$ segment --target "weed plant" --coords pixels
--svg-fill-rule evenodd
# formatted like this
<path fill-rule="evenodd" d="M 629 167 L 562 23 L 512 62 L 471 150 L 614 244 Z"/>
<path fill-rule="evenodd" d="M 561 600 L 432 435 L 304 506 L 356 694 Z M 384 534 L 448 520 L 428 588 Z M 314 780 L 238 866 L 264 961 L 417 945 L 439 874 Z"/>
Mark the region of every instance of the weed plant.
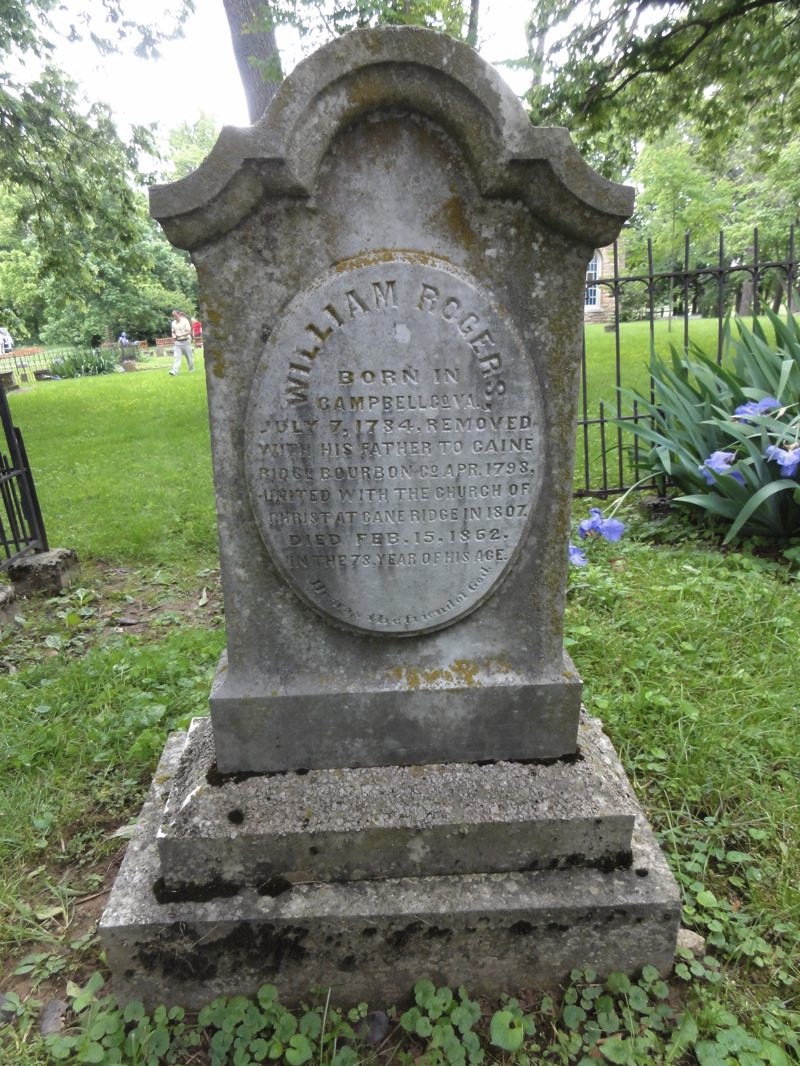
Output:
<path fill-rule="evenodd" d="M 100 375 L 113 373 L 119 367 L 119 350 L 94 348 L 96 349 L 76 349 L 57 356 L 52 360 L 52 373 L 60 378 L 73 378 Z"/>
<path fill-rule="evenodd" d="M 168 732 L 205 710 L 210 682 L 224 636 L 214 551 L 206 417 L 200 376 L 142 373 L 45 384 L 13 398 L 15 419 L 25 432 L 53 542 L 79 548 L 82 583 L 52 599 L 23 601 L 2 632 L 0 703 L 0 944 L 0 1061 L 22 1066 L 54 1063 L 204 1064 L 397 1062 L 402 1066 L 608 1062 L 684 1066 L 780 1066 L 800 1062 L 798 988 L 800 897 L 797 870 L 800 818 L 800 750 L 797 689 L 797 579 L 784 563 L 759 555 L 753 545 L 722 553 L 713 539 L 671 514 L 658 522 L 623 507 L 627 531 L 620 541 L 587 544 L 587 565 L 571 571 L 565 640 L 584 678 L 587 709 L 603 720 L 667 853 L 683 894 L 684 924 L 706 938 L 706 954 L 682 948 L 672 976 L 648 969 L 633 978 L 576 971 L 564 988 L 547 996 L 526 989 L 501 1002 L 478 1001 L 467 989 L 442 989 L 422 975 L 406 1004 L 339 1004 L 310 984 L 306 1008 L 289 1013 L 268 985 L 255 1000 L 216 1000 L 197 1017 L 170 1003 L 149 1014 L 136 1003 L 120 1009 L 109 992 L 93 924 Z M 47 1037 L 39 1026 L 56 1009 L 57 1019 Z"/>

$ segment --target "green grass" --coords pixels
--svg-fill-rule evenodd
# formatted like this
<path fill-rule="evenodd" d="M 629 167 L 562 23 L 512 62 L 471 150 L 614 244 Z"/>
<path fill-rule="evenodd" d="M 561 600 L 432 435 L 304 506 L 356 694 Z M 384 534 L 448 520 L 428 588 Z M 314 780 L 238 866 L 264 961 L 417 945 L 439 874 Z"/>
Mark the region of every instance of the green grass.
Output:
<path fill-rule="evenodd" d="M 594 412 L 601 401 L 614 410 L 617 402 L 616 379 L 616 340 L 613 332 L 607 332 L 602 324 L 591 324 L 586 327 L 586 393 L 589 411 Z M 620 330 L 620 375 L 624 388 L 637 391 L 647 395 L 649 391 L 649 369 L 651 340 L 649 323 L 644 321 L 621 323 Z M 684 347 L 684 326 L 682 318 L 674 318 L 671 324 L 667 319 L 656 319 L 653 335 L 653 346 L 657 355 L 668 359 L 673 347 L 681 351 Z M 690 346 L 698 346 L 709 358 L 716 359 L 718 340 L 718 325 L 716 319 L 698 319 L 689 319 L 688 341 Z M 761 316 L 758 321 L 767 336 L 773 337 L 772 326 L 767 316 Z M 723 362 L 728 352 L 727 344 L 723 343 Z M 623 413 L 627 410 L 623 401 Z"/>
<path fill-rule="evenodd" d="M 51 544 L 72 546 L 80 556 L 155 564 L 199 560 L 207 565 L 214 559 L 216 548 L 208 421 L 202 360 L 194 375 L 184 371 L 174 379 L 164 370 L 144 370 L 133 373 L 38 383 L 33 390 L 11 394 L 10 401 L 14 421 L 22 430 Z"/>
<path fill-rule="evenodd" d="M 166 733 L 205 710 L 210 681 L 224 638 L 215 550 L 207 423 L 202 375 L 143 373 L 44 384 L 12 397 L 13 415 L 25 434 L 52 543 L 76 548 L 84 561 L 79 586 L 49 601 L 22 602 L 18 621 L 2 628 L 0 704 L 0 991 L 22 995 L 17 1024 L 0 1028 L 0 1060 L 27 1066 L 52 1061 L 36 1033 L 37 1002 L 55 996 L 82 1007 L 81 1018 L 115 1020 L 114 1008 L 96 989 L 79 1000 L 71 979 L 82 985 L 103 966 L 90 917 L 125 841 L 112 834 L 135 818 Z M 708 960 L 681 959 L 664 1001 L 649 977 L 630 1000 L 648 1005 L 629 1025 L 616 998 L 619 1027 L 594 1045 L 589 1029 L 607 995 L 590 975 L 579 975 L 562 1000 L 525 999 L 526 1037 L 521 1051 L 491 1045 L 487 1014 L 481 1039 L 489 1061 L 529 1064 L 603 1061 L 710 1066 L 797 1062 L 799 937 L 800 765 L 797 683 L 797 581 L 788 569 L 748 551 L 721 554 L 710 539 L 670 518 L 653 523 L 627 508 L 628 533 L 619 544 L 591 543 L 589 567 L 571 572 L 566 643 L 584 679 L 588 710 L 603 719 L 667 852 L 684 894 L 684 923 L 709 938 Z M 404 1031 L 398 1011 L 391 1052 L 359 1051 L 357 1060 L 396 1058 L 408 1066 L 425 1051 L 427 1038 Z M 204 1064 L 209 1056 L 194 1048 L 172 1061 Z M 445 1063 L 430 1048 L 425 1063 Z"/>
<path fill-rule="evenodd" d="M 601 400 L 614 409 L 617 401 L 615 385 L 616 377 L 616 340 L 613 332 L 607 332 L 602 324 L 591 324 L 586 327 L 587 396 L 590 411 L 594 411 Z M 620 327 L 620 353 L 621 375 L 624 387 L 647 394 L 649 388 L 650 332 L 649 322 L 622 323 Z M 657 354 L 668 357 L 672 346 L 682 350 L 684 343 L 683 321 L 675 318 L 671 324 L 665 319 L 658 319 L 655 324 L 653 340 Z M 713 319 L 690 319 L 689 341 L 714 357 L 717 345 L 717 322 Z"/>

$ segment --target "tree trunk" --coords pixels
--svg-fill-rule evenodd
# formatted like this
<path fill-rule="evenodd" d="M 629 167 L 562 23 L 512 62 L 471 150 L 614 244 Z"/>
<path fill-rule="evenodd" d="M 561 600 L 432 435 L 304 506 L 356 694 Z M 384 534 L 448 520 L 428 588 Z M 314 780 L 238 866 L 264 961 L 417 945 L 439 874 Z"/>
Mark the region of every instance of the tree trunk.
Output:
<path fill-rule="evenodd" d="M 775 314 L 779 314 L 784 294 L 784 286 L 781 279 L 777 278 L 775 282 L 775 291 L 772 300 L 772 309 Z"/>
<path fill-rule="evenodd" d="M 532 14 L 525 27 L 527 42 L 528 57 L 530 61 L 532 74 L 531 87 L 538 88 L 542 83 L 547 25 L 547 17 L 542 8 Z"/>
<path fill-rule="evenodd" d="M 259 120 L 276 93 L 282 76 L 279 53 L 277 47 L 274 28 L 264 29 L 247 32 L 251 26 L 262 24 L 261 12 L 266 6 L 262 0 L 223 0 L 237 63 L 247 102 L 250 120 L 253 125 Z"/>
<path fill-rule="evenodd" d="M 751 277 L 747 276 L 743 282 L 739 296 L 737 308 L 737 314 L 741 316 L 748 315 L 752 315 L 754 311 L 754 285 Z"/>
<path fill-rule="evenodd" d="M 475 48 L 477 47 L 479 22 L 479 16 L 480 0 L 471 0 L 470 13 L 467 31 L 466 40 L 467 44 Z"/>
<path fill-rule="evenodd" d="M 743 281 L 738 300 L 737 311 L 738 315 L 752 315 L 754 311 L 754 305 L 755 287 L 752 274 L 745 272 Z M 751 246 L 746 249 L 744 263 L 752 263 L 755 252 L 754 246 Z"/>

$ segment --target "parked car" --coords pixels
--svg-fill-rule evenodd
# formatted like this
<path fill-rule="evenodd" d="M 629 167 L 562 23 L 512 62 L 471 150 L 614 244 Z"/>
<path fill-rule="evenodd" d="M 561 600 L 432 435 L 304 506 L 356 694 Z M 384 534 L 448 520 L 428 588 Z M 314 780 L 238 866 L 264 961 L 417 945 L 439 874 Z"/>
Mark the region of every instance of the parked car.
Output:
<path fill-rule="evenodd" d="M 5 354 L 10 353 L 14 348 L 14 341 L 12 336 L 6 328 L 0 326 L 0 345 L 2 349 L 2 353 Z"/>

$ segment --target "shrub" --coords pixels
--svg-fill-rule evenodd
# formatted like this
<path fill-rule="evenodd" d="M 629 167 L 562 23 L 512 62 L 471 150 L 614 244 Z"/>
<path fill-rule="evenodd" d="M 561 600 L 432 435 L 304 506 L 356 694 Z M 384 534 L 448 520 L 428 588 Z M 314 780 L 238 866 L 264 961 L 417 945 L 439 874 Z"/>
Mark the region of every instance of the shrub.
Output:
<path fill-rule="evenodd" d="M 116 368 L 119 353 L 118 349 L 96 349 L 76 349 L 68 350 L 53 359 L 52 366 L 53 373 L 62 378 L 71 378 L 112 373 Z"/>
<path fill-rule="evenodd" d="M 770 344 L 758 322 L 751 331 L 738 320 L 739 339 L 734 341 L 731 369 L 717 365 L 696 347 L 686 357 L 673 350 L 671 360 L 652 359 L 653 401 L 636 393 L 631 394 L 650 418 L 637 424 L 619 423 L 651 446 L 643 464 L 655 477 L 665 477 L 681 491 L 675 502 L 701 509 L 727 523 L 726 544 L 738 536 L 759 536 L 782 543 L 800 535 L 800 325 L 790 316 L 786 322 L 770 312 L 776 342 Z"/>

